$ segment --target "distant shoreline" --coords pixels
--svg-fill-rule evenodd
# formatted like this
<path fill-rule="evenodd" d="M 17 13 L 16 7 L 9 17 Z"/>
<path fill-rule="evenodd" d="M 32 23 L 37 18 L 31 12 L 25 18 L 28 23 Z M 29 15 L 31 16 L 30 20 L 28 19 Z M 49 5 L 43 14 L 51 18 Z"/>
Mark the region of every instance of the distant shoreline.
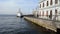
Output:
<path fill-rule="evenodd" d="M 5 15 L 9 15 L 7 14 L 0 14 L 0 16 L 3 15 L 4 16 Z"/>
<path fill-rule="evenodd" d="M 0 15 L 0 17 L 1 17 L 10 16 L 8 17 L 13 16 L 17 16 L 15 15 Z"/>

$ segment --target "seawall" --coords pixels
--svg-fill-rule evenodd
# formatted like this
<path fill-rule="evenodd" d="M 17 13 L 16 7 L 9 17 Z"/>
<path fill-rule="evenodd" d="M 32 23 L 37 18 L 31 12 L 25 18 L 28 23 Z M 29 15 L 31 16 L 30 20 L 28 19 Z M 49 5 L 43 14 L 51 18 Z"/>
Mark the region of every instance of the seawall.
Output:
<path fill-rule="evenodd" d="M 45 20 L 39 19 L 32 17 L 23 17 L 29 21 L 33 22 L 34 23 L 47 29 L 51 30 L 55 32 L 57 32 L 57 28 L 55 27 L 51 21 L 47 21 Z"/>

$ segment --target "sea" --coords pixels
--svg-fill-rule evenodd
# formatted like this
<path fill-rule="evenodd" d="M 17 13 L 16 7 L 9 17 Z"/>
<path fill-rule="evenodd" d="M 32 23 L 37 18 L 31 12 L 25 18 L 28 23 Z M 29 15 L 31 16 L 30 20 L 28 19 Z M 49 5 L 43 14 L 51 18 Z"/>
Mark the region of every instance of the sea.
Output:
<path fill-rule="evenodd" d="M 0 15 L 0 34 L 51 34 L 48 32 L 42 32 L 40 26 L 37 25 L 31 22 L 24 19 L 25 18 L 16 17 L 16 15 Z"/>

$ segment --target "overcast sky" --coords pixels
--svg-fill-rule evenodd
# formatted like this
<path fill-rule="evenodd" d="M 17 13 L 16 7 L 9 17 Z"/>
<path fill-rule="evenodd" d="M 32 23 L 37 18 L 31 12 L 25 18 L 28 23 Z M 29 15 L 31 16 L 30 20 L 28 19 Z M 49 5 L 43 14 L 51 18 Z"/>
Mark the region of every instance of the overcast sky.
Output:
<path fill-rule="evenodd" d="M 32 13 L 32 10 L 37 7 L 38 3 L 38 0 L 0 0 L 0 14 L 16 14 L 19 8 L 20 8 L 23 13 L 26 14 Z"/>

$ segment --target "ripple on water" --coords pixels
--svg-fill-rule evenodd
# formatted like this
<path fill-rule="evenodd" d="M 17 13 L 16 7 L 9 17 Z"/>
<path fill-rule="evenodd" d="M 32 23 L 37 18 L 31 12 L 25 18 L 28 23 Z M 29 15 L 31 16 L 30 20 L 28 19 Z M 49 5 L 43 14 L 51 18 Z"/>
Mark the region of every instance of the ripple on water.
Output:
<path fill-rule="evenodd" d="M 0 34 L 45 34 L 45 33 L 38 31 L 38 26 L 34 24 L 30 23 L 26 21 L 22 18 L 17 18 L 14 16 L 15 17 L 11 16 L 10 17 L 4 16 L 6 17 L 0 17 Z M 46 32 L 46 34 L 47 34 L 47 33 Z"/>

